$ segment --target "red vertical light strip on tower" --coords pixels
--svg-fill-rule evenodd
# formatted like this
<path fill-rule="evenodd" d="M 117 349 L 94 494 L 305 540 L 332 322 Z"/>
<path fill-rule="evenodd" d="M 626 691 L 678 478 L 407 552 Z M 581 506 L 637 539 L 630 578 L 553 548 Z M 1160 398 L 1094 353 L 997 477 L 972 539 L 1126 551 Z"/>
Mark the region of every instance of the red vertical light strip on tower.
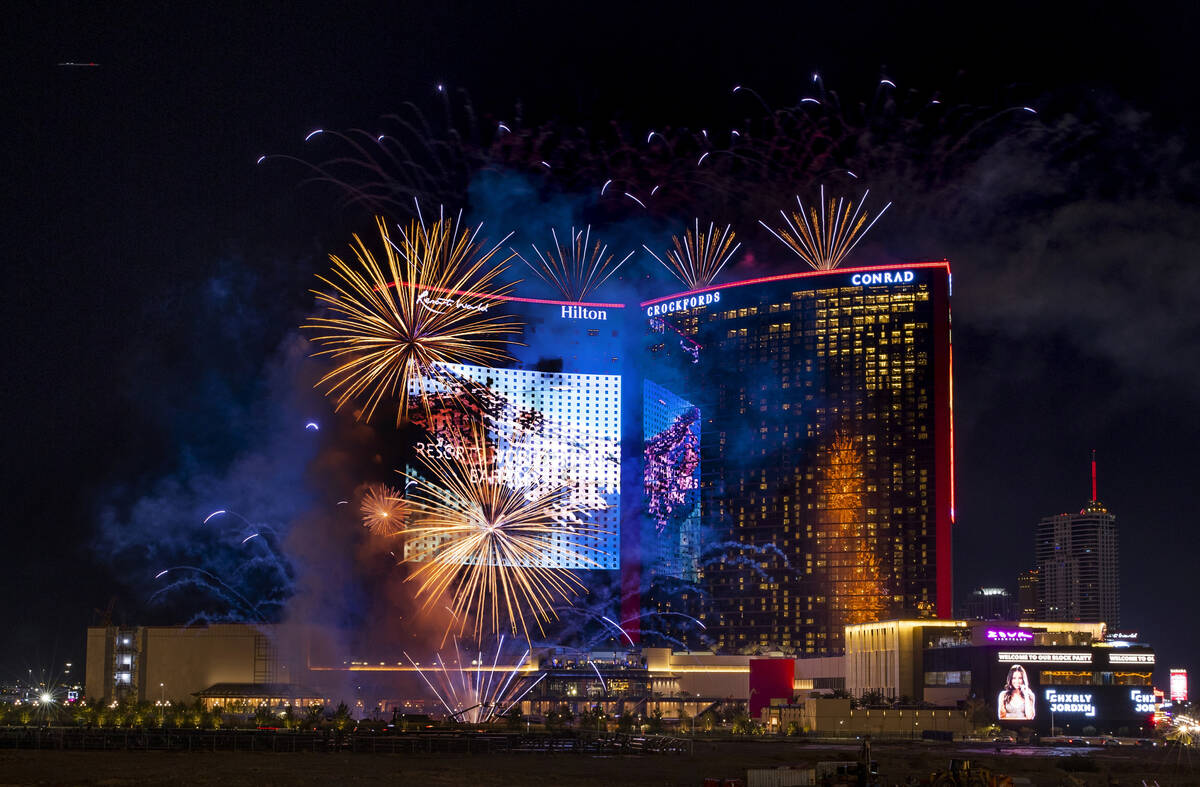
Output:
<path fill-rule="evenodd" d="M 949 400 L 948 406 L 949 412 L 949 462 L 950 484 L 950 502 L 949 513 L 951 524 L 956 523 L 956 479 L 954 426 L 954 408 L 953 357 L 952 336 L 948 329 L 948 342 L 949 378 L 948 382 Z"/>
<path fill-rule="evenodd" d="M 955 486 L 953 412 L 953 369 L 949 288 L 950 271 L 947 265 L 945 279 L 939 274 L 930 274 L 934 309 L 933 322 L 934 387 L 935 481 L 935 538 L 936 586 L 935 613 L 938 618 L 947 619 L 953 617 L 953 577 L 952 528 L 955 517 Z"/>
<path fill-rule="evenodd" d="M 641 535 L 638 521 L 634 519 L 630 522 L 622 522 L 621 569 L 620 573 L 621 595 L 621 627 L 631 643 L 640 643 L 642 574 L 641 543 Z M 618 640 L 617 647 L 622 647 L 622 643 Z"/>
<path fill-rule="evenodd" d="M 1093 502 L 1098 500 L 1097 485 L 1095 449 L 1092 449 L 1091 464 L 1091 499 Z"/>

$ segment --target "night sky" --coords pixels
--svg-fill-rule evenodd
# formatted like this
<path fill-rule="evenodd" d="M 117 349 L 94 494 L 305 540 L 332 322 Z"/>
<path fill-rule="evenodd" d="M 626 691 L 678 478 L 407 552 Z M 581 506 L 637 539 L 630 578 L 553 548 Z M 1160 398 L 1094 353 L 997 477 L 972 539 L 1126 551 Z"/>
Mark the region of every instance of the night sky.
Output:
<path fill-rule="evenodd" d="M 639 134 L 663 126 L 728 126 L 756 108 L 730 93 L 735 84 L 751 85 L 772 107 L 796 104 L 817 70 L 827 86 L 868 101 L 884 76 L 906 90 L 998 107 L 1031 104 L 1058 147 L 997 143 L 962 180 L 954 204 L 933 204 L 928 194 L 886 193 L 898 208 L 876 226 L 857 261 L 949 258 L 953 266 L 958 512 L 955 558 L 956 600 L 980 584 L 1014 587 L 1016 572 L 1033 565 L 1033 530 L 1039 517 L 1080 508 L 1089 496 L 1088 455 L 1097 449 L 1101 498 L 1117 515 L 1121 534 L 1122 624 L 1158 648 L 1161 686 L 1168 666 L 1200 667 L 1192 572 L 1200 554 L 1194 528 L 1200 424 L 1200 174 L 1196 156 L 1195 4 L 1132 4 L 1102 13 L 1069 3 L 996 5 L 936 4 L 917 14 L 869 4 L 841 13 L 824 4 L 786 14 L 745 2 L 709 12 L 685 3 L 532 7 L 451 3 L 362 5 L 277 3 L 237 4 L 42 3 L 9 11 L 4 57 L 6 302 L 2 315 L 6 348 L 0 619 L 7 634 L 0 678 L 83 658 L 83 631 L 114 598 L 114 620 L 131 624 L 160 619 L 144 588 L 160 566 L 135 559 L 130 540 L 173 537 L 179 523 L 237 500 L 238 510 L 281 524 L 305 516 L 312 492 L 314 446 L 301 446 L 304 418 L 330 417 L 328 405 L 309 391 L 288 389 L 308 368 L 295 328 L 311 307 L 312 275 L 348 237 L 329 192 L 305 184 L 301 168 L 254 166 L 261 152 L 304 153 L 303 136 L 313 128 L 370 128 L 407 101 L 435 112 L 437 83 L 466 91 L 481 114 L 510 118 L 518 101 L 530 121 L 594 122 L 611 116 Z M 757 264 L 794 265 L 774 248 L 754 248 Z"/>

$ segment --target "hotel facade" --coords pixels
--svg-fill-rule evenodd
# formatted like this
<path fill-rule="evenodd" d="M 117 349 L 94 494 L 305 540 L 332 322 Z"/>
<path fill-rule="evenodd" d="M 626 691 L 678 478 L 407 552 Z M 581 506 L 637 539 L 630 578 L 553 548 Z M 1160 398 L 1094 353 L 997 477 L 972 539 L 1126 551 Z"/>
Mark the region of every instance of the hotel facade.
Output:
<path fill-rule="evenodd" d="M 657 298 L 640 304 L 645 325 L 645 376 L 650 383 L 686 399 L 698 414 L 700 556 L 692 567 L 703 602 L 692 609 L 720 650 L 735 651 L 766 647 L 813 656 L 842 653 L 845 626 L 898 617 L 948 617 L 952 615 L 951 535 L 954 507 L 950 269 L 945 261 L 881 267 L 808 272 L 736 282 Z M 693 518 L 690 501 L 683 502 L 683 513 Z"/>

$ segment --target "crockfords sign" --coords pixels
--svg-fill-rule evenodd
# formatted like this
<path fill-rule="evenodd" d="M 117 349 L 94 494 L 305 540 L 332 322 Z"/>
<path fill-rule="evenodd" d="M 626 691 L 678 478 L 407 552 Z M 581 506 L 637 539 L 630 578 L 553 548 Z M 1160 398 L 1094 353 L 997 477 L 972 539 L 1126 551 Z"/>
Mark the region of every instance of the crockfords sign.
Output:
<path fill-rule="evenodd" d="M 719 303 L 721 299 L 721 291 L 705 293 L 673 299 L 646 307 L 646 317 L 652 317 L 707 305 Z"/>
<path fill-rule="evenodd" d="M 902 271 L 893 271 L 874 273 L 856 273 L 851 278 L 851 284 L 856 285 L 899 284 L 914 282 L 915 274 L 911 269 Z"/>
<path fill-rule="evenodd" d="M 562 319 L 607 321 L 607 310 L 594 309 L 573 305 L 563 305 L 561 308 L 561 315 Z"/>

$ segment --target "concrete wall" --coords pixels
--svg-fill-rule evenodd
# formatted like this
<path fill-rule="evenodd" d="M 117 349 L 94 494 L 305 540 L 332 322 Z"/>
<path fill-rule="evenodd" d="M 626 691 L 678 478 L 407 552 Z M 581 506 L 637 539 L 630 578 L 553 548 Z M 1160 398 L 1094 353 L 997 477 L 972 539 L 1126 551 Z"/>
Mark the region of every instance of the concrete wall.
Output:
<path fill-rule="evenodd" d="M 110 642 L 109 629 L 101 627 L 91 627 L 87 629 L 84 691 L 86 697 L 97 700 L 110 696 L 114 669 L 112 648 Z"/>
<path fill-rule="evenodd" d="M 923 690 L 925 702 L 944 707 L 956 706 L 959 702 L 968 699 L 970 692 L 970 686 L 955 686 L 951 687 L 925 687 Z"/>
<path fill-rule="evenodd" d="M 656 690 L 668 694 L 688 693 L 693 696 L 731 698 L 736 701 L 746 701 L 749 697 L 749 656 L 731 655 L 717 655 L 707 652 L 675 652 L 668 648 L 646 648 L 643 653 Z"/>
<path fill-rule="evenodd" d="M 256 638 L 263 636 L 253 626 L 229 624 L 200 628 L 148 627 L 141 630 L 139 684 L 139 697 L 144 701 L 154 701 L 163 698 L 176 702 L 195 700 L 191 695 L 216 683 L 226 682 L 245 683 L 268 682 L 263 673 L 267 665 L 256 665 L 255 653 Z"/>
<path fill-rule="evenodd" d="M 970 726 L 965 712 L 956 710 L 870 709 L 852 710 L 850 699 L 804 699 L 792 705 L 767 707 L 763 709 L 760 720 L 770 730 L 784 734 L 790 722 L 796 722 L 803 732 L 818 734 L 872 734 L 920 738 L 923 730 L 948 731 L 958 734 L 968 733 Z"/>
<path fill-rule="evenodd" d="M 114 675 L 116 668 L 114 660 L 118 636 L 131 638 L 131 647 L 123 649 L 133 657 L 130 700 L 154 702 L 161 699 L 192 702 L 194 693 L 220 682 L 244 683 L 291 682 L 288 670 L 279 668 L 269 636 L 275 629 L 242 624 L 221 624 L 205 627 L 147 627 L 127 629 L 93 627 L 88 629 L 85 669 L 85 694 L 92 699 L 115 698 Z"/>

